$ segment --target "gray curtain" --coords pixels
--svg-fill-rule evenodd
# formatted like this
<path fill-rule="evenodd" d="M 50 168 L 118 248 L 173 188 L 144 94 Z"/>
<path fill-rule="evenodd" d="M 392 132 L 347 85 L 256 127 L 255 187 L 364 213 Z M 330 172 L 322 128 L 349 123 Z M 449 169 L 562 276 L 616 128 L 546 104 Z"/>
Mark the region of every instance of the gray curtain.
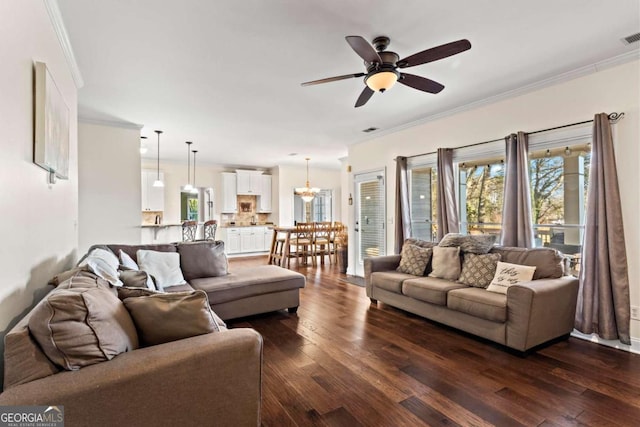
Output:
<path fill-rule="evenodd" d="M 594 122 L 584 238 L 580 274 L 580 285 L 576 315 L 575 328 L 584 333 L 595 333 L 605 339 L 613 340 L 618 339 L 625 344 L 630 344 L 630 307 L 628 269 L 616 164 L 610 125 L 607 114 L 601 113 L 595 116 Z"/>
<path fill-rule="evenodd" d="M 528 146 L 528 136 L 523 131 L 516 134 L 512 134 L 506 137 L 506 153 L 504 187 L 504 196 L 502 218 L 501 245 L 508 246 L 530 248 L 534 247 L 534 237 L 531 210 L 531 201 L 529 181 Z"/>
<path fill-rule="evenodd" d="M 396 157 L 396 192 L 395 197 L 396 201 L 395 208 L 395 253 L 400 254 L 405 239 L 411 236 L 411 221 L 409 195 L 409 189 L 407 165 L 407 157 Z"/>
<path fill-rule="evenodd" d="M 437 239 L 441 240 L 444 235 L 448 233 L 455 233 L 459 232 L 459 225 L 458 212 L 455 188 L 455 182 L 453 162 L 453 149 L 438 148 L 437 153 Z"/>

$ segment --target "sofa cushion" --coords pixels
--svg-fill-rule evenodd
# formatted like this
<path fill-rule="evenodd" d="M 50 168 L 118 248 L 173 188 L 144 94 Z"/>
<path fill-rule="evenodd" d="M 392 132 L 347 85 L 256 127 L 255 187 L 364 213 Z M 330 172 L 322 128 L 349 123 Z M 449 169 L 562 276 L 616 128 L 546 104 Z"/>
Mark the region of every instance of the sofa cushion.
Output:
<path fill-rule="evenodd" d="M 152 290 L 156 290 L 156 288 L 150 274 L 145 271 L 139 270 L 119 270 L 120 279 L 124 286 L 133 287 L 146 288 Z"/>
<path fill-rule="evenodd" d="M 125 298 L 123 302 L 132 317 L 142 343 L 147 346 L 160 344 L 203 334 L 220 331 L 212 312 L 205 291 L 188 291 L 175 293 L 159 293 L 143 296 Z"/>
<path fill-rule="evenodd" d="M 531 281 L 535 271 L 536 267 L 526 266 L 515 264 L 500 262 L 498 262 L 495 275 L 491 283 L 487 288 L 488 291 L 506 294 L 508 287 L 517 283 Z"/>
<path fill-rule="evenodd" d="M 501 258 L 501 255 L 497 253 L 485 254 L 479 254 L 467 253 L 464 254 L 461 272 L 458 282 L 471 286 L 485 288 L 490 284 L 494 277 L 497 265 Z"/>
<path fill-rule="evenodd" d="M 56 287 L 71 277 L 75 276 L 78 272 L 82 271 L 86 271 L 86 267 L 75 267 L 68 270 L 59 273 L 49 280 L 47 284 Z"/>
<path fill-rule="evenodd" d="M 466 285 L 443 279 L 431 277 L 422 277 L 406 280 L 402 284 L 402 293 L 407 296 L 423 301 L 439 305 L 445 306 L 447 302 L 447 294 L 449 290 L 466 288 Z"/>
<path fill-rule="evenodd" d="M 253 268 L 240 269 L 225 276 L 195 279 L 190 282 L 193 288 L 203 290 L 207 293 L 210 303 L 214 305 L 254 296 L 300 288 L 305 287 L 305 278 L 302 274 L 273 265 L 264 265 Z"/>
<path fill-rule="evenodd" d="M 430 277 L 434 277 L 456 281 L 458 279 L 461 270 L 460 259 L 460 247 L 443 247 L 433 246 L 432 265 L 432 270 L 429 274 Z"/>
<path fill-rule="evenodd" d="M 564 274 L 564 258 L 562 254 L 556 250 L 551 248 L 535 248 L 531 249 L 512 247 L 504 247 L 498 246 L 493 248 L 491 252 L 501 254 L 501 261 L 509 263 L 537 267 L 532 280 L 551 278 L 561 278 Z"/>
<path fill-rule="evenodd" d="M 462 253 L 487 254 L 495 244 L 498 235 L 487 234 L 471 235 L 466 235 L 455 233 L 447 233 L 439 243 L 438 246 L 443 247 L 460 247 Z"/>
<path fill-rule="evenodd" d="M 134 262 L 139 263 L 137 256 L 137 250 L 151 250 L 161 252 L 177 252 L 177 246 L 173 243 L 168 244 L 163 244 L 131 245 L 113 244 L 105 245 L 115 254 L 119 254 L 120 249 L 121 250 L 131 257 Z"/>
<path fill-rule="evenodd" d="M 507 300 L 506 295 L 490 292 L 484 289 L 470 287 L 466 287 L 468 288 L 452 290 L 448 293 L 447 300 L 447 308 L 492 321 L 499 322 L 505 322 L 507 319 Z"/>
<path fill-rule="evenodd" d="M 417 276 L 423 276 L 428 263 L 431 258 L 432 252 L 432 248 L 423 248 L 409 243 L 405 243 L 402 248 L 400 264 L 396 270 L 402 273 L 411 274 Z"/>
<path fill-rule="evenodd" d="M 228 263 L 227 256 L 224 249 L 224 241 L 207 241 L 205 242 L 198 242 L 180 243 L 178 246 L 178 251 L 180 255 L 180 264 L 184 278 L 188 281 L 199 278 L 225 276 L 228 271 Z"/>
<path fill-rule="evenodd" d="M 109 360 L 121 353 L 138 348 L 138 339 L 134 324 L 123 304 L 112 292 L 100 286 L 91 288 L 58 288 L 51 292 L 31 313 L 29 320 L 29 330 L 49 359 L 57 365 L 67 370 L 76 370 L 89 365 Z"/>
<path fill-rule="evenodd" d="M 138 264 L 140 269 L 145 271 L 152 275 L 155 280 L 156 285 L 158 289 L 162 289 L 173 286 L 185 284 L 186 282 L 180 268 L 180 257 L 179 253 L 153 251 L 151 250 L 139 250 L 137 253 Z"/>
<path fill-rule="evenodd" d="M 410 274 L 393 271 L 379 271 L 371 274 L 371 285 L 375 287 L 399 294 L 402 294 L 402 284 L 405 280 L 414 279 L 417 277 Z"/>
<path fill-rule="evenodd" d="M 72 276 L 58 285 L 57 289 L 101 288 L 117 296 L 117 287 L 110 286 L 109 282 L 101 278 L 89 271 L 79 270 Z"/>

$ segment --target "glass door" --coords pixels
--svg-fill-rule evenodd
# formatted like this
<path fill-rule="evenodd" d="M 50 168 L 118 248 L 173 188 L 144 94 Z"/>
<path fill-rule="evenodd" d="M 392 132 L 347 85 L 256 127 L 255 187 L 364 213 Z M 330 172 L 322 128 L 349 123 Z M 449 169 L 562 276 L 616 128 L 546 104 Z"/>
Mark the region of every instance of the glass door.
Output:
<path fill-rule="evenodd" d="M 384 170 L 374 172 L 355 175 L 355 204 L 356 208 L 355 229 L 356 256 L 355 275 L 364 277 L 364 257 L 386 255 L 385 228 L 385 195 Z"/>

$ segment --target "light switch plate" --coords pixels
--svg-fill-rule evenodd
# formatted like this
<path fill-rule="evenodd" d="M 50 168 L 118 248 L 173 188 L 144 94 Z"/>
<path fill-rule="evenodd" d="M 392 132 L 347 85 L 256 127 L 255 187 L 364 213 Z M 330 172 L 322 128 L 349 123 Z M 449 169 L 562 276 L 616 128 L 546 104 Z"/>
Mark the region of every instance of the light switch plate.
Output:
<path fill-rule="evenodd" d="M 640 320 L 640 307 L 636 306 L 631 306 L 631 319 L 638 320 Z"/>

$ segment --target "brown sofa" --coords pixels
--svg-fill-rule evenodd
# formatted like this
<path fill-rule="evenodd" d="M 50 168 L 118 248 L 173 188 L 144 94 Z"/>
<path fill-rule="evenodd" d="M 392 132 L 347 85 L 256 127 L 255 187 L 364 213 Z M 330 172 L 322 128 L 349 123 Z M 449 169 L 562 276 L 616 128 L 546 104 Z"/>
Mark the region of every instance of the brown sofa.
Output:
<path fill-rule="evenodd" d="M 394 255 L 364 258 L 366 295 L 375 303 L 379 301 L 438 322 L 473 334 L 523 352 L 550 340 L 569 334 L 573 329 L 579 279 L 565 274 L 565 260 L 557 250 L 546 248 L 526 249 L 495 246 L 490 252 L 500 254 L 503 262 L 537 267 L 532 281 L 519 283 L 509 287 L 506 295 L 434 277 L 416 276 L 396 271 L 401 259 L 400 255 Z"/>
<path fill-rule="evenodd" d="M 65 285 L 51 292 L 5 336 L 5 375 L 4 390 L 0 397 L 0 405 L 64 405 L 66 426 L 103 425 L 142 426 L 185 425 L 254 426 L 260 425 L 262 350 L 262 337 L 254 330 L 245 328 L 231 329 L 218 325 L 219 332 L 208 333 L 122 352 L 114 357 L 76 370 L 65 370 L 48 358 L 29 326 L 29 321 L 40 318 L 33 313 L 52 296 L 65 290 Z M 167 292 L 201 289 L 206 292 L 212 309 L 221 318 L 228 319 L 287 308 L 294 313 L 299 304 L 298 290 L 306 284 L 303 275 L 275 266 L 267 265 L 255 268 L 237 269 L 223 276 L 192 279 L 188 284 L 166 288 Z M 138 249 L 172 252 L 180 251 L 180 244 L 161 245 L 106 245 L 115 255 L 121 249 L 135 260 Z M 202 267 L 181 255 L 181 268 L 186 278 L 198 275 L 194 272 Z M 217 249 L 209 241 L 182 248 L 181 254 L 196 254 L 201 250 Z M 82 272 L 92 277 L 96 286 L 113 290 L 107 282 L 90 273 Z M 72 318 L 85 319 L 71 309 Z"/>
<path fill-rule="evenodd" d="M 302 274 L 273 265 L 264 265 L 256 267 L 234 269 L 225 275 L 214 277 L 204 277 L 194 278 L 196 274 L 188 274 L 196 267 L 191 263 L 185 265 L 188 260 L 182 255 L 180 264 L 188 284 L 166 288 L 166 292 L 172 292 L 195 289 L 200 289 L 206 292 L 214 312 L 224 320 L 285 309 L 292 313 L 296 312 L 299 305 L 299 289 L 305 287 L 306 279 Z M 177 243 L 153 245 L 120 245 L 112 244 L 106 245 L 114 254 L 118 254 L 120 249 L 126 252 L 133 260 L 137 261 L 136 251 L 143 249 L 165 252 L 184 252 L 184 248 L 188 247 L 193 258 L 197 260 L 199 248 L 207 245 L 212 242 L 198 242 L 196 243 Z"/>

